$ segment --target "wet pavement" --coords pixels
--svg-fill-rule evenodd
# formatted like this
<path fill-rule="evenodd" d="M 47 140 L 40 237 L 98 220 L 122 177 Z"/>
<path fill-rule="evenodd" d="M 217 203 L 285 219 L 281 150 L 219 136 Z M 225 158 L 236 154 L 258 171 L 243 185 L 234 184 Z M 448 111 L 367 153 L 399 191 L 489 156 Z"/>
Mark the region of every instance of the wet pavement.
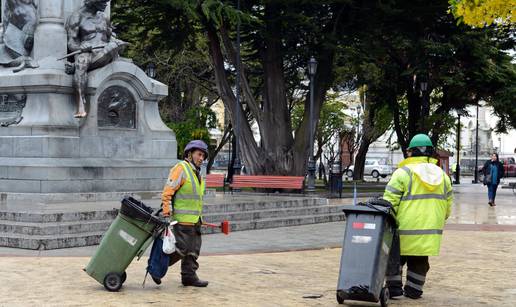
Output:
<path fill-rule="evenodd" d="M 208 304 L 214 306 L 337 306 L 335 296 L 344 226 L 344 222 L 237 232 L 227 235 L 217 234 L 204 236 L 199 275 L 211 281 L 207 289 L 192 289 L 180 285 L 178 267 L 173 267 L 160 287 L 148 280 L 146 289 L 141 287 L 146 261 L 134 261 L 128 269 L 128 280 L 120 293 L 110 293 L 81 271 L 96 247 L 37 252 L 0 248 L 0 306 L 124 306 L 128 305 L 145 306 L 187 306 Z M 511 190 L 499 188 L 495 208 L 487 205 L 487 190 L 483 185 L 463 182 L 460 186 L 455 186 L 455 203 L 444 234 L 441 255 L 430 259 L 431 267 L 423 298 L 415 301 L 406 298 L 391 301 L 391 306 L 513 306 L 516 301 L 516 217 L 516 197 Z M 352 204 L 352 199 L 333 199 L 332 203 Z M 358 303 L 357 305 L 375 306 Z"/>

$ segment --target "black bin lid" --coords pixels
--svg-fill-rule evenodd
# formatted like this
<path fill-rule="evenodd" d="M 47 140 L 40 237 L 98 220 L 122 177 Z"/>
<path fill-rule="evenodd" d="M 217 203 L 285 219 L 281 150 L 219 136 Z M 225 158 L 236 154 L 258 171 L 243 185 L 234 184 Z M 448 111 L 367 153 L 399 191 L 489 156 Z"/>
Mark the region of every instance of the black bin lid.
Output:
<path fill-rule="evenodd" d="M 151 207 L 147 206 L 142 202 L 130 196 L 125 196 L 121 202 L 121 208 L 120 212 L 124 215 L 137 220 L 143 221 L 150 222 L 157 225 L 161 225 L 162 223 L 157 217 L 152 214 L 154 210 Z"/>
<path fill-rule="evenodd" d="M 391 215 L 392 205 L 387 201 L 381 198 L 373 198 L 364 202 L 360 202 L 355 206 L 351 206 L 342 210 L 347 214 L 352 213 L 371 213 L 387 215 Z"/>

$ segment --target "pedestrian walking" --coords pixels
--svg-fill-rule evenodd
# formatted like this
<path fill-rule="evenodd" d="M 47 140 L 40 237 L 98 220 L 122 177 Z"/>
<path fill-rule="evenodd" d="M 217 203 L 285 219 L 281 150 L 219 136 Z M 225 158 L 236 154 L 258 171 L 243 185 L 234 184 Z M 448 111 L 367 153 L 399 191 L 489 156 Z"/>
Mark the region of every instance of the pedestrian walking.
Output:
<path fill-rule="evenodd" d="M 187 144 L 184 150 L 184 160 L 176 164 L 171 170 L 162 194 L 162 202 L 163 216 L 167 217 L 172 216 L 172 219 L 179 222 L 173 226 L 173 230 L 176 240 L 176 250 L 170 255 L 169 266 L 170 266 L 181 260 L 181 278 L 183 286 L 206 287 L 209 281 L 200 280 L 196 273 L 199 267 L 197 260 L 199 256 L 202 242 L 201 235 L 203 200 L 205 184 L 200 175 L 201 165 L 208 155 L 208 147 L 202 140 L 193 140 Z M 161 279 L 153 278 L 157 285 L 161 283 Z"/>
<path fill-rule="evenodd" d="M 429 268 L 429 256 L 435 256 L 439 254 L 441 241 L 445 220 L 450 216 L 453 199 L 453 193 L 450 179 L 442 169 L 436 165 L 438 161 L 432 157 L 435 151 L 432 142 L 426 134 L 418 134 L 411 139 L 408 149 L 408 158 L 402 161 L 387 185 L 383 196 L 393 207 L 397 224 L 397 229 L 393 241 L 386 277 L 386 284 L 392 297 L 404 295 L 415 300 L 421 297 Z M 402 280 L 402 271 L 405 264 L 407 265 L 407 275 L 404 287 Z"/>
<path fill-rule="evenodd" d="M 499 157 L 497 153 L 491 153 L 491 160 L 487 161 L 484 165 L 482 171 L 484 176 L 483 183 L 485 185 L 487 185 L 488 191 L 488 204 L 493 207 L 496 206 L 495 201 L 496 196 L 497 188 L 500 182 L 500 179 L 504 177 L 504 168 L 503 164 L 499 161 Z"/>

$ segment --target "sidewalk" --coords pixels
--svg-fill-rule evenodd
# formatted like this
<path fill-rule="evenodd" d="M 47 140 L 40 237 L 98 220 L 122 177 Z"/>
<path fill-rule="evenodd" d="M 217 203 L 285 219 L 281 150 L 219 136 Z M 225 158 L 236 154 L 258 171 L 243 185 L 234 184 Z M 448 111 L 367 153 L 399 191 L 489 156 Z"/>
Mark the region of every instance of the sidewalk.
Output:
<path fill-rule="evenodd" d="M 179 266 L 172 267 L 161 286 L 157 286 L 148 278 L 146 288 L 141 287 L 146 261 L 134 262 L 128 269 L 128 279 L 120 293 L 110 293 L 81 270 L 88 261 L 89 257 L 1 257 L 2 281 L 0 285 L 1 306 L 207 306 L 336 306 L 335 293 L 338 276 L 341 249 L 335 248 L 294 252 L 204 256 L 200 258 L 200 277 L 210 280 L 210 285 L 203 290 L 180 286 Z M 446 231 L 441 256 L 433 257 L 423 299 L 415 301 L 405 298 L 391 302 L 391 306 L 513 306 L 516 300 L 515 267 L 516 256 L 515 233 L 455 231 Z M 316 299 L 302 298 L 307 295 L 323 296 Z"/>
<path fill-rule="evenodd" d="M 222 306 L 338 306 L 335 297 L 341 251 L 340 247 L 345 223 L 330 223 L 303 226 L 236 232 L 226 236 L 220 234 L 204 236 L 203 254 L 200 258 L 199 276 L 210 281 L 208 288 L 196 289 L 180 286 L 179 266 L 174 266 L 158 287 L 148 278 L 146 288 L 141 288 L 147 260 L 133 262 L 128 269 L 128 279 L 120 293 L 110 293 L 82 271 L 96 247 L 31 253 L 8 249 L 0 249 L 0 274 L 0 306 L 163 306 L 188 306 L 199 305 Z M 463 184 L 455 187 L 455 207 L 444 234 L 441 256 L 431 258 L 431 267 L 423 299 L 415 301 L 405 298 L 391 301 L 391 306 L 513 306 L 516 299 L 516 264 L 516 197 L 509 190 L 500 190 L 497 199 L 498 206 L 492 209 L 488 206 L 485 188 L 480 185 Z M 375 306 L 358 303 L 359 306 Z"/>

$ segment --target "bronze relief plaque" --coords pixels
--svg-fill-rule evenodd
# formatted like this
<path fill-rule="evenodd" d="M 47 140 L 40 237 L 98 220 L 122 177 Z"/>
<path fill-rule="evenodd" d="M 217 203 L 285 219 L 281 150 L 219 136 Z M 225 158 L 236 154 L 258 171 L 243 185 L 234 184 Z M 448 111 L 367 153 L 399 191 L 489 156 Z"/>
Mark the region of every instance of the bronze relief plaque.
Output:
<path fill-rule="evenodd" d="M 130 91 L 121 86 L 110 86 L 102 92 L 98 99 L 98 127 L 123 128 L 136 128 L 136 101 Z"/>

